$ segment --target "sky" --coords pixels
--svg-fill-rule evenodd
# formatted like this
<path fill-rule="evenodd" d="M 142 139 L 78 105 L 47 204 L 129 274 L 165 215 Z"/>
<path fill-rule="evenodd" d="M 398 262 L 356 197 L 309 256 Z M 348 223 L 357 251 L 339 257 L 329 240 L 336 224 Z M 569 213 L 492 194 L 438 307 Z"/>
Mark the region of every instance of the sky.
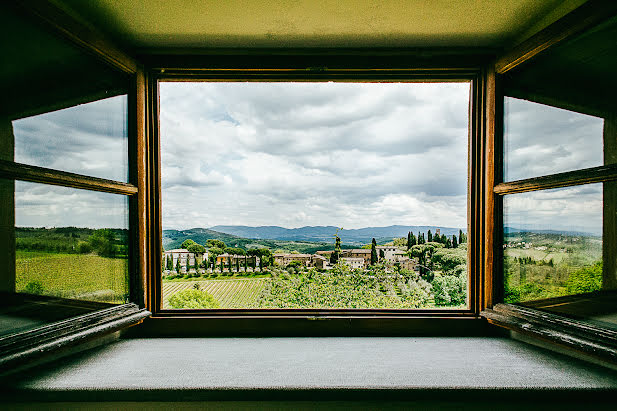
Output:
<path fill-rule="evenodd" d="M 161 123 L 163 227 L 180 229 L 226 225 L 277 225 L 290 228 L 312 225 L 331 225 L 349 228 L 398 224 L 466 227 L 468 83 L 217 83 L 161 82 Z M 58 111 L 15 121 L 15 161 L 121 181 L 127 181 L 127 96 L 118 96 Z M 602 164 L 602 119 L 506 97 L 505 138 L 506 180 L 512 180 Z M 16 182 L 16 225 L 21 226 L 41 226 L 126 227 L 127 204 L 124 196 Z M 506 196 L 508 225 L 540 228 L 601 232 L 602 193 L 600 184 Z"/>
<path fill-rule="evenodd" d="M 322 225 L 356 228 L 397 224 L 466 227 L 467 151 L 469 83 L 207 83 L 165 82 L 160 84 L 163 227 L 181 229 L 222 225 L 276 225 L 289 228 Z"/>

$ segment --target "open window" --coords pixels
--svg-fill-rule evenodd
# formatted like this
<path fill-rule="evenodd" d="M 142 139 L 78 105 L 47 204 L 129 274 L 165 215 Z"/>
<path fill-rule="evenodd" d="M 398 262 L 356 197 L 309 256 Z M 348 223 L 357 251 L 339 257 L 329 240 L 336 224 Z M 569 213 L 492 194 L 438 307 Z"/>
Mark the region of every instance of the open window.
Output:
<path fill-rule="evenodd" d="M 160 159 L 152 159 L 160 172 L 160 237 L 153 242 L 161 248 L 157 257 L 158 272 L 152 273 L 155 319 L 191 315 L 212 318 L 234 316 L 290 316 L 299 318 L 367 315 L 457 317 L 474 316 L 479 305 L 477 228 L 470 222 L 470 209 L 483 201 L 478 190 L 480 168 L 471 168 L 479 155 L 478 103 L 485 79 L 479 69 L 405 70 L 380 69 L 373 71 L 361 69 L 364 58 L 347 59 L 342 68 L 315 70 L 295 69 L 301 59 L 273 60 L 274 69 L 236 69 L 237 58 L 228 60 L 234 65 L 225 69 L 154 69 L 150 90 L 158 92 L 152 112 L 158 118 Z M 248 56 L 241 66 L 264 64 L 262 60 Z M 340 60 L 333 57 L 330 66 L 342 65 Z"/>
<path fill-rule="evenodd" d="M 3 96 L 0 111 L 0 262 L 2 269 L 0 273 L 0 367 L 4 369 L 63 345 L 140 321 L 148 313 L 133 303 L 140 301 L 135 250 L 136 232 L 134 205 L 138 189 L 135 184 L 135 132 L 131 130 L 134 76 L 91 55 L 27 12 L 3 6 L 0 18 L 2 36 L 13 40 L 3 43 L 3 59 L 12 63 L 3 66 L 2 84 Z"/>
<path fill-rule="evenodd" d="M 613 357 L 617 322 L 617 235 L 615 180 L 617 176 L 617 140 L 614 96 L 617 89 L 614 72 L 617 67 L 615 39 L 617 32 L 617 20 L 609 15 L 600 16 L 596 12 L 595 17 L 600 23 L 569 37 L 532 58 L 507 70 L 498 79 L 502 95 L 502 130 L 496 172 L 498 184 L 493 189 L 498 198 L 496 225 L 501 242 L 496 249 L 498 259 L 496 277 L 501 287 L 501 301 L 487 317 L 512 329 L 531 331 L 547 339 L 575 346 L 585 352 Z"/>
<path fill-rule="evenodd" d="M 368 82 L 350 75 L 348 82 L 215 82 L 159 81 L 160 111 L 162 232 L 161 309 L 314 310 L 371 310 L 406 311 L 421 310 L 470 311 L 468 262 L 468 184 L 470 81 L 430 82 L 392 81 Z"/>

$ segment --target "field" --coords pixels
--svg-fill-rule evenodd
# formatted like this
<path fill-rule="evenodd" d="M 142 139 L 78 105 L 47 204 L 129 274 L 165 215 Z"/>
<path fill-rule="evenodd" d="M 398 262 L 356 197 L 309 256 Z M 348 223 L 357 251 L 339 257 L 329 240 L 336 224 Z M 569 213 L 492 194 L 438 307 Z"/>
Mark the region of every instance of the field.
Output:
<path fill-rule="evenodd" d="M 99 301 L 119 303 L 125 303 L 128 292 L 128 260 L 121 258 L 107 258 L 92 254 L 74 254 L 22 251 L 18 250 L 16 254 L 16 291 L 21 292 L 30 292 L 50 296 L 79 299 L 91 301 Z"/>
<path fill-rule="evenodd" d="M 596 275 L 597 268 L 591 269 L 602 262 L 602 240 L 598 237 L 578 235 L 534 233 L 510 233 L 504 238 L 508 248 L 504 249 L 505 302 L 522 302 L 594 291 L 596 287 L 592 285 L 596 281 L 592 277 Z M 599 272 L 601 277 L 601 266 Z"/>
<path fill-rule="evenodd" d="M 249 278 L 245 279 L 215 280 L 179 281 L 164 281 L 162 286 L 163 302 L 163 309 L 173 308 L 169 306 L 167 299 L 171 296 L 179 291 L 186 289 L 191 289 L 198 285 L 200 290 L 207 292 L 217 300 L 222 308 L 249 308 L 254 307 L 257 303 L 262 290 L 267 280 L 260 278 Z"/>

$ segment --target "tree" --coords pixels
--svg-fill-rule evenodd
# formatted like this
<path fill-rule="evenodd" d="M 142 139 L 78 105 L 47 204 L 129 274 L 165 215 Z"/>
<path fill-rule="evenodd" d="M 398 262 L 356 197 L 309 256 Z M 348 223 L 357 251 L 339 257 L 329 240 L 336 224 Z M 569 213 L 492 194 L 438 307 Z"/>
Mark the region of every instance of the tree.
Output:
<path fill-rule="evenodd" d="M 248 272 L 248 265 L 247 258 L 245 255 L 244 260 L 244 271 L 247 272 Z"/>
<path fill-rule="evenodd" d="M 226 245 L 223 241 L 214 239 L 208 239 L 206 242 L 206 247 L 210 248 L 214 247 L 222 249 L 226 249 Z"/>
<path fill-rule="evenodd" d="M 457 240 L 457 236 L 455 235 L 453 235 L 452 238 L 452 248 L 457 248 L 458 246 Z"/>
<path fill-rule="evenodd" d="M 222 274 L 224 271 L 224 264 L 223 259 L 221 256 L 220 265 L 220 270 Z"/>
<path fill-rule="evenodd" d="M 211 295 L 198 289 L 185 289 L 172 295 L 168 300 L 170 306 L 175 309 L 191 309 L 214 308 L 219 308 L 219 303 Z"/>
<path fill-rule="evenodd" d="M 98 229 L 100 230 L 95 230 L 93 234 L 89 237 L 88 241 L 93 250 L 100 256 L 105 257 L 114 257 L 115 255 L 114 244 L 115 240 L 115 236 L 112 230 L 108 229 Z"/>
<path fill-rule="evenodd" d="M 418 234 L 417 239 L 418 239 L 417 243 L 418 245 L 422 244 L 421 240 L 422 241 L 421 233 L 419 231 Z"/>
<path fill-rule="evenodd" d="M 428 240 L 428 242 L 432 242 L 433 240 L 433 238 L 431 230 L 429 229 L 427 234 Z"/>
<path fill-rule="evenodd" d="M 451 238 L 447 238 L 445 245 L 446 245 L 446 248 L 452 248 L 452 243 L 450 239 Z"/>
<path fill-rule="evenodd" d="M 173 269 L 173 254 L 168 257 L 170 258 L 167 258 L 167 264 L 166 266 L 167 270 L 172 271 Z"/>
<path fill-rule="evenodd" d="M 463 235 L 463 234 L 462 230 L 459 230 L 459 232 L 458 243 L 461 244 L 464 242 Z"/>
<path fill-rule="evenodd" d="M 380 260 L 384 258 L 385 258 L 385 253 L 383 249 L 380 249 L 379 252 L 379 258 Z"/>
<path fill-rule="evenodd" d="M 199 266 L 196 254 L 194 260 L 194 268 L 196 273 L 200 272 L 199 271 Z"/>
<path fill-rule="evenodd" d="M 195 244 L 190 244 L 186 249 L 190 252 L 196 254 L 201 254 L 205 253 L 206 250 L 205 247 L 199 244 L 193 243 Z"/>
<path fill-rule="evenodd" d="M 226 253 L 233 255 L 245 255 L 246 253 L 247 252 L 243 249 L 238 247 L 226 247 L 225 250 Z"/>
<path fill-rule="evenodd" d="M 178 255 L 176 266 L 176 270 L 177 274 L 180 274 L 181 272 L 180 258 Z"/>
<path fill-rule="evenodd" d="M 441 237 L 441 243 L 445 245 L 446 245 L 447 241 L 447 238 L 445 234 L 442 234 Z"/>
<path fill-rule="evenodd" d="M 375 238 L 372 239 L 371 248 L 371 265 L 373 265 L 377 264 L 378 257 L 377 256 L 376 246 L 376 242 Z"/>
<path fill-rule="evenodd" d="M 191 239 L 188 239 L 183 242 L 182 241 L 181 248 L 184 249 L 188 249 L 189 246 L 197 243 Z"/>
<path fill-rule="evenodd" d="M 238 273 L 240 270 L 240 265 L 239 258 L 240 257 L 236 256 L 236 272 Z"/>
<path fill-rule="evenodd" d="M 334 252 L 331 254 L 330 261 L 331 264 L 335 264 L 338 263 L 340 257 L 341 249 L 341 243 L 339 235 L 338 237 L 338 232 L 343 229 L 341 228 L 337 230 L 335 236 L 335 243 Z"/>

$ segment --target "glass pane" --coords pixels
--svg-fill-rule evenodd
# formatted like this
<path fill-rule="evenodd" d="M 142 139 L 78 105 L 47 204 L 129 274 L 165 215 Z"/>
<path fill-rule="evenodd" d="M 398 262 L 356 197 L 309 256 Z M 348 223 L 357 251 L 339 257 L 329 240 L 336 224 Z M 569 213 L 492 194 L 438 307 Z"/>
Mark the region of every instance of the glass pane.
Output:
<path fill-rule="evenodd" d="M 128 303 L 128 197 L 118 195 L 16 181 L 15 186 L 16 292 L 88 301 L 115 303 Z"/>
<path fill-rule="evenodd" d="M 127 95 L 121 95 L 48 113 L 13 121 L 15 141 L 15 161 L 18 162 L 97 177 L 126 182 L 128 177 Z"/>
<path fill-rule="evenodd" d="M 617 17 L 613 17 L 597 27 L 548 49 L 526 62 L 505 73 L 500 79 L 506 97 L 504 103 L 504 181 L 510 181 L 617 163 L 617 141 L 614 137 L 603 138 L 604 123 L 615 121 L 615 96 L 617 92 L 617 42 Z M 615 126 L 607 125 L 607 130 L 613 130 Z"/>
<path fill-rule="evenodd" d="M 160 84 L 163 243 L 162 291 L 164 308 L 388 308 L 467 308 L 467 167 L 469 83 L 188 83 L 164 82 Z"/>
<path fill-rule="evenodd" d="M 503 260 L 505 287 L 504 301 L 508 303 L 519 303 L 577 319 L 581 319 L 617 329 L 617 300 L 613 291 L 616 285 L 614 246 L 616 240 L 614 232 L 603 239 L 603 211 L 615 214 L 616 206 L 614 202 L 603 204 L 603 197 L 609 198 L 616 194 L 615 183 L 600 183 L 580 186 L 509 195 L 504 197 L 504 256 Z M 603 245 L 608 253 L 603 258 Z M 614 218 L 609 224 L 614 227 Z"/>
<path fill-rule="evenodd" d="M 603 165 L 603 119 L 525 100 L 506 97 L 504 101 L 504 181 L 511 181 L 585 168 Z"/>

